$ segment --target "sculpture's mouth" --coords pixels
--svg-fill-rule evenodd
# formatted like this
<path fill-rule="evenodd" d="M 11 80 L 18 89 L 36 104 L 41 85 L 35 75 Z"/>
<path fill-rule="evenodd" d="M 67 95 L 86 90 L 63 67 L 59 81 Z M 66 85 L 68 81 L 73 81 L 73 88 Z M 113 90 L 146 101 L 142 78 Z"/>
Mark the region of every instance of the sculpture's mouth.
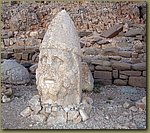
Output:
<path fill-rule="evenodd" d="M 44 79 L 44 83 L 46 86 L 47 87 L 54 87 L 54 85 L 55 81 L 52 79 Z"/>

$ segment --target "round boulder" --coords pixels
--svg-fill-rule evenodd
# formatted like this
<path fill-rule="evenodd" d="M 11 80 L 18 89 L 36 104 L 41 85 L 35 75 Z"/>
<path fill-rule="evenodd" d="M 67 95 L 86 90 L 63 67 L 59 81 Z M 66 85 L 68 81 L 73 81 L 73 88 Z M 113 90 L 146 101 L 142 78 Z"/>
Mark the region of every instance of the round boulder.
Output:
<path fill-rule="evenodd" d="M 30 80 L 30 76 L 28 70 L 23 66 L 19 64 L 14 60 L 4 60 L 4 61 L 1 65 L 1 77 L 2 81 L 6 83 L 19 84 L 25 84 L 29 82 Z"/>

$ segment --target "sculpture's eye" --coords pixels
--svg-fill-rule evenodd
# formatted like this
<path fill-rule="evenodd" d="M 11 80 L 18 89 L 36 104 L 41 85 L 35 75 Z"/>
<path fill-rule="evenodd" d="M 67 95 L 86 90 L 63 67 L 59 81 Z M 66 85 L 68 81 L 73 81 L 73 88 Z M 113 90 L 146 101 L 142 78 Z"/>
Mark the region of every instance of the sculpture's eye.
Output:
<path fill-rule="evenodd" d="M 64 61 L 60 58 L 56 56 L 53 56 L 52 61 L 53 59 L 53 63 L 58 65 L 62 65 L 62 64 Z"/>
<path fill-rule="evenodd" d="M 42 64 L 46 64 L 47 62 L 47 56 L 43 56 L 41 59 Z"/>

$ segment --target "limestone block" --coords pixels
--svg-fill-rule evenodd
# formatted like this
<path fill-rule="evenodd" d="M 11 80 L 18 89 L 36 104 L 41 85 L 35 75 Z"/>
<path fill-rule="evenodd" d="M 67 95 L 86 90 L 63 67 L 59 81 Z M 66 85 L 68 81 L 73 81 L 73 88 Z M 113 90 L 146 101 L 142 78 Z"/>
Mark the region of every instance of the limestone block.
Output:
<path fill-rule="evenodd" d="M 33 114 L 35 115 L 31 115 L 31 119 L 35 120 L 36 121 L 42 122 L 42 124 L 45 120 L 46 122 L 46 116 L 43 114 Z"/>
<path fill-rule="evenodd" d="M 127 80 L 117 79 L 115 79 L 114 82 L 115 85 L 121 85 L 122 86 L 127 85 Z"/>
<path fill-rule="evenodd" d="M 144 62 L 142 63 L 137 63 L 132 65 L 132 68 L 135 70 L 146 70 L 146 63 Z"/>
<path fill-rule="evenodd" d="M 103 49 L 103 50 L 102 54 L 106 56 L 106 55 L 109 56 L 118 56 L 119 51 L 117 47 L 113 47 L 111 48 L 107 48 Z"/>
<path fill-rule="evenodd" d="M 68 113 L 68 120 L 72 120 L 77 119 L 78 115 L 79 117 L 79 112 L 74 110 L 72 112 L 71 109 Z"/>
<path fill-rule="evenodd" d="M 119 56 L 125 57 L 126 58 L 130 58 L 132 53 L 131 51 L 119 51 Z"/>
<path fill-rule="evenodd" d="M 118 70 L 113 70 L 113 78 L 117 79 L 119 75 L 119 74 Z"/>
<path fill-rule="evenodd" d="M 123 29 L 123 25 L 119 24 L 117 24 L 113 26 L 107 30 L 102 33 L 101 36 L 105 37 L 106 38 L 111 38 L 117 35 L 118 33 L 119 35 L 119 31 L 120 33 Z"/>
<path fill-rule="evenodd" d="M 141 71 L 120 71 L 120 74 L 123 74 L 129 76 L 140 76 L 141 75 Z"/>
<path fill-rule="evenodd" d="M 128 76 L 120 74 L 119 77 L 121 79 L 128 79 Z"/>
<path fill-rule="evenodd" d="M 86 62 L 82 62 L 82 90 L 92 91 L 94 86 L 94 80 L 91 72 L 89 68 L 87 63 Z"/>
<path fill-rule="evenodd" d="M 145 88 L 146 86 L 146 77 L 141 77 L 143 76 L 136 77 L 130 76 L 129 79 L 129 84 L 128 82 L 129 85 L 138 87 Z"/>
<path fill-rule="evenodd" d="M 40 101 L 39 97 L 40 99 L 39 95 L 36 95 L 34 96 L 30 99 L 28 103 L 31 108 L 34 112 L 34 114 L 36 114 L 42 109 L 41 106 Z"/>
<path fill-rule="evenodd" d="M 25 84 L 29 82 L 30 80 L 30 76 L 28 70 L 23 66 L 19 64 L 14 60 L 4 60 L 4 61 L 1 65 L 1 71 L 2 81 L 7 83 L 18 84 Z"/>
<path fill-rule="evenodd" d="M 83 121 L 87 121 L 85 120 L 89 119 L 89 117 L 83 109 L 80 109 L 79 111 Z"/>
<path fill-rule="evenodd" d="M 24 109 L 20 114 L 21 116 L 26 117 L 30 116 L 32 113 L 32 111 L 30 107 L 28 107 Z"/>
<path fill-rule="evenodd" d="M 95 68 L 95 70 L 99 70 L 108 71 L 112 71 L 112 67 L 109 67 L 97 65 Z"/>
<path fill-rule="evenodd" d="M 95 71 L 94 74 L 94 78 L 108 79 L 112 79 L 112 72 L 106 71 Z"/>
<path fill-rule="evenodd" d="M 130 63 L 118 62 L 113 62 L 112 65 L 113 69 L 123 70 L 127 70 L 131 69 L 131 64 Z"/>

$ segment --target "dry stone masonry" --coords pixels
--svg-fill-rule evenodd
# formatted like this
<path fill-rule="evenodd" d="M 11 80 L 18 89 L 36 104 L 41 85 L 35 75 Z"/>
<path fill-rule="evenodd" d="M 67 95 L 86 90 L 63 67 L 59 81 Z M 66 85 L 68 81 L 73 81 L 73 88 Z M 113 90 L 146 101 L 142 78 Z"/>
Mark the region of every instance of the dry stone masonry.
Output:
<path fill-rule="evenodd" d="M 27 64 L 33 65 L 39 62 L 39 47 L 48 28 L 49 23 L 55 15 L 55 14 L 59 12 L 62 7 L 66 9 L 73 21 L 77 29 L 80 40 L 81 50 L 83 53 L 82 61 L 87 63 L 93 76 L 94 80 L 102 84 L 106 85 L 108 84 L 137 86 L 138 87 L 146 87 L 146 51 L 147 53 L 146 44 L 146 2 L 89 2 L 70 2 L 66 3 L 56 2 L 47 2 L 42 3 L 38 2 L 28 3 L 24 2 L 24 3 L 19 2 L 15 4 L 4 2 L 2 5 L 2 30 L 1 34 L 2 38 L 2 44 L 1 46 L 2 50 L 1 55 L 2 59 L 15 59 L 22 64 L 32 72 L 32 68 L 27 67 Z M 133 81 L 138 81 L 138 85 L 136 82 Z"/>
<path fill-rule="evenodd" d="M 36 82 L 39 95 L 35 95 L 29 102 L 29 106 L 20 114 L 23 116 L 27 116 L 31 115 L 32 119 L 42 122 L 47 121 L 48 124 L 63 123 L 68 121 L 72 121 L 75 123 L 79 123 L 80 121 L 84 121 L 88 119 L 92 105 L 91 98 L 82 98 L 82 83 L 81 50 L 77 33 L 73 22 L 68 14 L 65 10 L 60 11 L 51 22 L 45 35 L 42 43 L 40 46 L 40 50 L 38 66 L 36 70 Z M 88 85 L 90 90 L 94 86 L 89 86 L 92 84 L 85 83 Z M 89 72 L 89 68 L 88 70 L 87 72 Z"/>

